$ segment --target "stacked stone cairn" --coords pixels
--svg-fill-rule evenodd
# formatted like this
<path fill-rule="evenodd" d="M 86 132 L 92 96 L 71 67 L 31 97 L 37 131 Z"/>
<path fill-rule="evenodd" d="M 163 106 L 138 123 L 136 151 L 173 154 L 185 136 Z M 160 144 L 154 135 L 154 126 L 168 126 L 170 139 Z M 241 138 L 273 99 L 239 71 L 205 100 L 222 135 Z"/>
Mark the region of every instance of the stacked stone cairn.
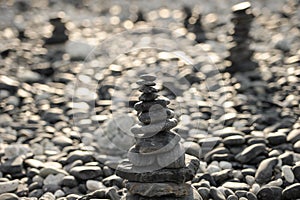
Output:
<path fill-rule="evenodd" d="M 198 12 L 192 12 L 191 8 L 186 6 L 185 6 L 183 10 L 186 16 L 185 15 L 184 24 L 185 28 L 190 32 L 195 34 L 195 41 L 198 43 L 202 43 L 206 41 L 205 31 L 202 25 L 202 14 Z"/>
<path fill-rule="evenodd" d="M 225 70 L 231 73 L 240 72 L 252 71 L 257 67 L 257 63 L 253 62 L 251 59 L 254 51 L 249 48 L 250 41 L 249 36 L 249 32 L 251 27 L 251 23 L 254 17 L 251 10 L 251 6 L 250 2 L 244 2 L 237 4 L 232 7 L 233 16 L 231 20 L 234 26 L 231 36 L 232 36 L 231 46 L 233 46 L 229 49 L 230 55 L 227 60 L 231 61 L 231 65 Z"/>
<path fill-rule="evenodd" d="M 196 190 L 187 182 L 192 180 L 196 173 L 199 166 L 199 160 L 195 157 L 186 154 L 179 135 L 170 130 L 176 126 L 178 122 L 174 117 L 174 112 L 167 107 L 170 102 L 168 99 L 159 97 L 157 89 L 154 89 L 156 77 L 152 75 L 146 74 L 141 76 L 141 80 L 136 83 L 140 86 L 139 91 L 142 92 L 138 102 L 133 106 L 137 112 L 140 123 L 133 126 L 130 131 L 135 135 L 136 143 L 128 152 L 128 159 L 121 163 L 116 170 L 117 175 L 125 179 L 125 185 L 128 191 L 126 196 L 122 199 L 201 199 Z"/>
<path fill-rule="evenodd" d="M 65 43 L 68 39 L 68 35 L 66 34 L 67 28 L 66 30 L 65 24 L 62 20 L 61 18 L 54 18 L 49 20 L 51 24 L 54 28 L 53 32 L 51 37 L 46 39 L 45 42 L 45 44 L 56 44 Z"/>

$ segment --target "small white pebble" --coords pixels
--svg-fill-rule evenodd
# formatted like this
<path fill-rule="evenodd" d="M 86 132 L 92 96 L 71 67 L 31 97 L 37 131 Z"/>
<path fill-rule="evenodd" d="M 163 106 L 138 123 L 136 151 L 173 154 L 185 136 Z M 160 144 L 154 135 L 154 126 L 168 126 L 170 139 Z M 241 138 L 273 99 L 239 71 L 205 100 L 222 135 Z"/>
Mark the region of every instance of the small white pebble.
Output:
<path fill-rule="evenodd" d="M 86 186 L 89 191 L 94 191 L 102 188 L 106 188 L 103 184 L 102 182 L 94 180 L 89 180 L 86 182 Z"/>
<path fill-rule="evenodd" d="M 210 164 L 207 168 L 207 172 L 210 174 L 212 174 L 212 173 L 221 171 L 221 168 L 219 166 L 213 165 Z"/>
<path fill-rule="evenodd" d="M 235 178 L 242 179 L 243 177 L 243 176 L 240 170 L 234 170 L 233 173 L 233 177 Z"/>
<path fill-rule="evenodd" d="M 267 185 L 274 186 L 279 186 L 280 187 L 283 183 L 282 179 L 280 178 L 277 179 L 268 183 Z"/>
<path fill-rule="evenodd" d="M 64 174 L 58 173 L 60 174 L 52 175 L 54 174 L 49 174 L 44 180 L 44 182 L 43 180 L 44 185 L 60 185 L 62 181 L 65 176 Z"/>
<path fill-rule="evenodd" d="M 65 193 L 61 190 L 57 190 L 54 194 L 55 197 L 58 198 L 66 196 L 65 195 Z"/>
<path fill-rule="evenodd" d="M 232 164 L 229 162 L 225 161 L 221 161 L 220 160 L 219 165 L 222 169 L 232 169 Z"/>
<path fill-rule="evenodd" d="M 291 168 L 290 166 L 285 165 L 283 166 L 282 167 L 282 173 L 286 181 L 290 183 L 293 183 L 295 178 Z"/>
<path fill-rule="evenodd" d="M 213 161 L 209 164 L 212 165 L 219 166 L 219 165 L 218 161 Z"/>
<path fill-rule="evenodd" d="M 257 194 L 260 189 L 260 188 L 259 184 L 255 183 L 254 183 L 251 188 L 250 191 L 251 192 L 255 194 Z"/>
<path fill-rule="evenodd" d="M 199 168 L 200 172 L 206 172 L 207 164 L 206 162 L 200 161 L 200 163 Z"/>
<path fill-rule="evenodd" d="M 248 200 L 248 199 L 244 197 L 240 197 L 239 200 Z"/>
<path fill-rule="evenodd" d="M 248 185 L 252 186 L 255 182 L 255 178 L 253 176 L 247 175 L 245 178 Z"/>

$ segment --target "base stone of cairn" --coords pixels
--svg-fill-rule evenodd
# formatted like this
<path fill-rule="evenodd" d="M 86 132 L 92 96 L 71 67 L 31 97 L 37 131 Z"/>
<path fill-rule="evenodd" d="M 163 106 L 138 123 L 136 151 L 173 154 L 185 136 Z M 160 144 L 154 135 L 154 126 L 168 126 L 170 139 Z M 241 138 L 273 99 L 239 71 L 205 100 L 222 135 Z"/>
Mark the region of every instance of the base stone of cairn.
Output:
<path fill-rule="evenodd" d="M 187 182 L 192 180 L 198 170 L 199 164 L 199 160 L 195 157 L 186 154 L 183 146 L 180 141 L 181 137 L 176 133 L 170 130 L 178 124 L 174 116 L 174 112 L 166 106 L 171 102 L 165 98 L 160 98 L 157 94 L 158 91 L 154 88 L 156 77 L 151 75 L 142 75 L 141 80 L 136 83 L 140 86 L 141 95 L 139 98 L 139 102 L 133 105 L 138 114 L 138 118 L 141 123 L 135 125 L 131 128 L 131 132 L 135 135 L 136 143 L 128 152 L 128 160 L 126 160 L 119 165 L 116 172 L 117 175 L 125 179 L 125 186 L 129 192 L 122 199 L 140 200 L 145 199 L 192 199 L 202 199 L 196 190 Z"/>
<path fill-rule="evenodd" d="M 233 16 L 231 20 L 234 25 L 233 33 L 231 34 L 232 38 L 232 48 L 229 49 L 230 55 L 227 60 L 231 61 L 231 66 L 227 67 L 226 71 L 231 73 L 240 72 L 252 71 L 258 66 L 256 62 L 252 61 L 253 50 L 250 49 L 250 43 L 249 34 L 251 26 L 252 21 L 254 17 L 252 13 L 251 6 L 250 2 L 242 2 L 233 6 L 232 9 Z"/>

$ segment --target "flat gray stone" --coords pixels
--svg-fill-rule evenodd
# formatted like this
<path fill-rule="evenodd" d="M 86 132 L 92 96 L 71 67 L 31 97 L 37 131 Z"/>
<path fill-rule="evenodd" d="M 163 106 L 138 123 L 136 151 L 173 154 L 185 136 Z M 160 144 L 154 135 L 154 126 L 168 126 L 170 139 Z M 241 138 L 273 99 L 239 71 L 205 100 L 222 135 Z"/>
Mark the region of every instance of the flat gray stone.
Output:
<path fill-rule="evenodd" d="M 256 172 L 255 177 L 256 182 L 261 184 L 269 182 L 271 180 L 273 173 L 273 171 L 278 162 L 278 159 L 274 157 L 270 158 L 268 158 L 262 161 L 259 166 Z"/>
<path fill-rule="evenodd" d="M 147 197 L 160 197 L 166 195 L 170 195 L 178 197 L 185 196 L 189 195 L 191 185 L 185 183 L 179 184 L 170 182 L 158 183 L 154 183 L 128 182 L 124 185 L 131 194 L 136 194 Z"/>
<path fill-rule="evenodd" d="M 140 76 L 140 78 L 146 81 L 155 81 L 156 80 L 156 76 L 149 74 L 144 74 Z"/>
<path fill-rule="evenodd" d="M 46 177 L 50 174 L 51 174 L 55 175 L 60 173 L 65 175 L 69 175 L 66 171 L 62 169 L 58 169 L 54 167 L 44 167 L 46 168 L 42 168 L 40 171 L 39 175 L 42 177 Z"/>
<path fill-rule="evenodd" d="M 253 145 L 246 147 L 242 152 L 237 155 L 236 155 L 235 159 L 242 163 L 246 163 L 250 161 L 266 150 L 266 145 L 264 144 L 253 144 Z"/>
<path fill-rule="evenodd" d="M 18 157 L 7 160 L 4 161 L 0 166 L 0 171 L 4 172 L 2 173 L 7 173 L 11 174 L 20 173 L 22 171 L 23 167 L 23 160 L 24 160 L 22 156 L 18 156 Z"/>
<path fill-rule="evenodd" d="M 68 155 L 67 159 L 67 163 L 71 163 L 75 161 L 76 160 L 80 160 L 84 162 L 85 164 L 85 162 L 89 162 L 93 161 L 93 156 L 92 152 L 88 151 L 85 151 L 77 150 L 72 152 Z"/>
<path fill-rule="evenodd" d="M 17 180 L 11 180 L 13 181 L 0 182 L 0 194 L 11 192 L 15 191 L 15 189 L 16 191 L 19 185 L 19 181 Z"/>
<path fill-rule="evenodd" d="M 103 175 L 102 169 L 100 167 L 96 166 L 79 166 L 75 167 L 70 170 L 70 174 L 71 174 L 75 177 L 81 180 L 87 180 L 95 178 L 97 178 Z"/>
<path fill-rule="evenodd" d="M 222 192 L 220 191 L 215 187 L 211 187 L 210 190 L 210 194 L 214 200 L 226 200 L 226 198 Z"/>
<path fill-rule="evenodd" d="M 165 168 L 154 171 L 150 169 L 147 169 L 147 167 L 136 167 L 131 164 L 128 160 L 121 163 L 118 167 L 116 173 L 119 176 L 130 181 L 139 182 L 153 182 L 151 183 L 160 182 L 169 182 L 182 183 L 187 181 L 192 180 L 198 169 L 199 165 L 199 160 L 196 158 L 192 156 L 188 155 L 186 155 L 185 164 L 186 162 L 186 167 L 181 168 L 177 169 L 167 169 Z"/>
<path fill-rule="evenodd" d="M 281 199 L 282 193 L 282 188 L 281 188 L 277 186 L 270 186 L 266 185 L 261 188 L 260 189 L 257 194 L 257 198 L 260 200 L 271 200 L 269 199 L 277 200 L 281 200 L 282 198 Z"/>
<path fill-rule="evenodd" d="M 233 182 L 227 181 L 229 182 L 224 183 L 222 186 L 226 188 L 233 190 L 231 191 L 244 190 L 249 190 L 250 186 L 248 184 L 239 182 Z"/>
<path fill-rule="evenodd" d="M 170 150 L 164 153 L 164 149 L 170 149 L 168 148 L 174 144 L 170 143 L 165 147 L 156 151 L 155 150 L 152 154 L 150 153 L 140 153 L 136 150 L 135 146 L 130 149 L 128 153 L 128 157 L 129 161 L 135 166 L 140 167 L 150 166 L 149 167 L 153 166 L 152 170 L 156 168 L 156 169 L 169 166 L 171 163 L 175 162 L 180 159 L 181 156 L 184 155 L 184 148 L 182 144 L 180 143 L 176 144 L 173 149 Z M 182 164 L 182 168 L 184 164 L 184 162 L 183 161 Z"/>
<path fill-rule="evenodd" d="M 226 137 L 223 140 L 223 142 L 224 144 L 229 146 L 232 145 L 240 145 L 245 143 L 245 138 L 243 136 L 239 135 L 234 135 Z"/>
<path fill-rule="evenodd" d="M 151 200 L 155 199 L 160 200 L 203 200 L 203 198 L 202 198 L 194 187 L 191 187 L 190 190 L 189 195 L 181 197 L 167 196 L 153 198 L 149 197 L 144 197 L 137 195 L 133 195 L 129 193 L 127 193 L 127 195 L 122 197 L 121 200 L 142 200 L 140 199 L 147 200 Z"/>

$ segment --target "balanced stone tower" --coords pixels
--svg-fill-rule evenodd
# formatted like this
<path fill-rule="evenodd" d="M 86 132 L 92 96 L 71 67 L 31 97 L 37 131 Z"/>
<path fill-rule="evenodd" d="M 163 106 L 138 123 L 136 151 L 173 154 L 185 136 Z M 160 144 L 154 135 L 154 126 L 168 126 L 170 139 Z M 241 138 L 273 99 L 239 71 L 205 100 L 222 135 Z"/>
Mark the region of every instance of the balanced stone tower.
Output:
<path fill-rule="evenodd" d="M 140 86 L 139 91 L 143 93 L 140 95 L 139 100 L 133 107 L 137 112 L 140 123 L 133 126 L 130 131 L 135 135 L 136 143 L 128 152 L 128 160 L 126 160 L 119 165 L 116 171 L 117 175 L 125 179 L 125 186 L 128 191 L 127 195 L 122 199 L 175 199 L 181 200 L 190 199 L 201 199 L 196 190 L 187 182 L 192 180 L 198 170 L 199 164 L 199 160 L 195 157 L 186 154 L 179 135 L 170 130 L 176 126 L 178 122 L 174 117 L 174 112 L 166 106 L 171 102 L 165 98 L 159 98 L 156 87 L 154 89 L 156 77 L 148 74 L 141 76 L 141 80 L 136 83 Z"/>
<path fill-rule="evenodd" d="M 231 20 L 234 26 L 231 36 L 232 36 L 231 46 L 233 46 L 229 49 L 230 55 L 227 60 L 231 61 L 231 66 L 226 67 L 226 71 L 231 73 L 240 72 L 252 71 L 257 67 L 257 63 L 253 62 L 251 59 L 254 51 L 249 48 L 250 43 L 249 32 L 251 27 L 251 23 L 254 17 L 251 10 L 251 6 L 250 2 L 243 2 L 238 4 L 237 4 L 232 7 L 233 16 Z"/>

